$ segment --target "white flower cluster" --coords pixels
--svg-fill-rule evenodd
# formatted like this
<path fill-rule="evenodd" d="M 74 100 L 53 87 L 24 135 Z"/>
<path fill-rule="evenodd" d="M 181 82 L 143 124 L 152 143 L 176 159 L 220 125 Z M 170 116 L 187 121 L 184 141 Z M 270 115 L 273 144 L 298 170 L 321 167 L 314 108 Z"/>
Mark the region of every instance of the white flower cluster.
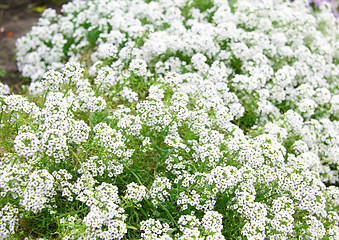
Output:
<path fill-rule="evenodd" d="M 83 220 L 83 224 L 88 228 L 88 234 L 87 238 L 111 239 L 122 239 L 127 232 L 126 224 L 124 222 L 123 212 L 124 212 L 122 208 L 119 208 L 119 206 L 113 203 L 108 203 L 105 208 L 100 208 L 97 206 L 91 206 L 90 211 L 87 215 Z M 108 230 L 102 230 L 107 229 Z"/>
<path fill-rule="evenodd" d="M 129 70 L 133 72 L 136 76 L 141 76 L 141 77 L 146 75 L 147 71 L 147 65 L 145 61 L 141 59 L 133 59 L 130 64 L 129 66 Z"/>
<path fill-rule="evenodd" d="M 63 6 L 61 15 L 47 9 L 33 30 L 17 42 L 19 68 L 23 75 L 32 79 L 27 96 L 9 95 L 4 89 L 0 95 L 1 116 L 1 150 L 13 152 L 3 156 L 0 162 L 0 204 L 7 207 L 0 211 L 4 225 L 4 235 L 15 238 L 17 225 L 25 222 L 28 211 L 32 219 L 45 209 L 51 220 L 58 225 L 55 230 L 62 239 L 222 239 L 240 238 L 249 239 L 338 239 L 339 233 L 338 223 L 339 187 L 326 185 L 339 183 L 339 101 L 338 78 L 339 74 L 338 27 L 328 9 L 324 7 L 313 13 L 302 0 L 289 1 L 273 0 L 222 1 L 168 0 L 151 1 L 133 0 L 74 0 Z"/>
<path fill-rule="evenodd" d="M 32 170 L 32 165 L 25 163 L 16 163 L 12 164 L 11 160 L 15 159 L 15 160 L 19 159 L 14 155 L 12 154 L 6 154 L 1 160 L 0 164 L 1 178 L 0 180 L 1 196 L 3 198 L 9 195 L 14 199 L 24 196 L 24 187 L 27 179 L 30 174 Z"/>
<path fill-rule="evenodd" d="M 95 135 L 94 139 L 95 143 L 103 148 L 103 153 L 108 160 L 107 166 L 107 170 L 111 170 L 111 169 L 115 170 L 114 176 L 115 175 L 122 173 L 122 169 L 119 165 L 119 158 L 126 163 L 128 162 L 132 155 L 135 150 L 133 149 L 128 149 L 125 143 L 126 139 L 121 130 L 113 129 L 105 123 L 98 123 L 93 129 Z"/>
<path fill-rule="evenodd" d="M 162 202 L 165 202 L 168 197 L 170 196 L 171 184 L 168 178 L 164 177 L 157 177 L 154 181 L 146 197 L 147 198 L 151 200 L 153 205 L 154 205 L 156 208 L 158 204 Z"/>
<path fill-rule="evenodd" d="M 167 233 L 170 229 L 169 225 L 166 223 L 162 223 L 158 220 L 157 220 L 150 218 L 150 219 L 143 221 L 140 224 L 140 230 L 144 232 L 141 235 L 141 239 L 146 240 L 170 240 L 172 239 Z"/>
<path fill-rule="evenodd" d="M 70 180 L 71 180 L 72 175 L 65 171 L 59 170 L 59 172 L 54 172 L 54 174 L 58 180 L 63 190 L 62 196 L 68 196 L 68 200 L 73 201 L 72 197 L 72 193 L 76 196 L 75 200 L 77 200 L 89 207 L 89 211 L 83 219 L 77 219 L 72 216 L 67 217 L 68 225 L 63 218 L 61 224 L 68 226 L 67 233 L 65 236 L 66 239 L 82 238 L 89 239 L 97 238 L 102 239 L 122 239 L 127 232 L 127 227 L 125 221 L 126 217 L 124 214 L 124 209 L 119 206 L 120 202 L 118 194 L 118 189 L 116 186 L 104 182 L 96 187 L 94 187 L 96 181 L 88 172 L 84 173 L 73 185 Z M 79 229 L 83 229 L 85 226 L 85 231 L 80 233 Z"/>
<path fill-rule="evenodd" d="M 20 155 L 30 157 L 34 155 L 39 149 L 40 140 L 37 138 L 35 134 L 27 132 L 23 132 L 23 133 L 18 134 L 14 140 L 14 148 L 16 152 Z"/>
<path fill-rule="evenodd" d="M 54 201 L 53 196 L 56 195 L 56 191 L 54 189 L 54 179 L 52 175 L 48 171 L 44 169 L 45 170 L 38 170 L 29 175 L 29 177 L 23 193 L 23 197 L 20 201 L 20 205 L 23 206 L 26 211 L 31 211 L 35 213 L 39 212 L 47 206 L 47 204 Z"/>
<path fill-rule="evenodd" d="M 217 212 L 213 211 L 207 211 L 201 221 L 193 215 L 183 215 L 178 219 L 179 228 L 181 232 L 176 239 L 180 240 L 189 239 L 207 239 L 211 240 L 214 239 L 223 240 L 226 238 L 222 235 L 221 230 L 223 229 L 222 222 L 222 215 Z"/>
<path fill-rule="evenodd" d="M 0 83 L 0 95 L 5 95 L 10 93 L 10 89 L 8 85 L 6 84 Z"/>
<path fill-rule="evenodd" d="M 137 185 L 137 184 L 133 182 L 129 184 L 128 183 L 127 188 L 125 198 L 131 200 L 135 203 L 137 203 L 143 200 L 143 199 L 146 195 L 146 187 L 141 185 L 142 186 Z"/>
<path fill-rule="evenodd" d="M 18 209 L 13 206 L 9 203 L 8 203 L 3 207 L 1 208 L 0 213 L 0 238 L 3 239 L 9 238 L 9 237 L 15 233 L 17 225 L 18 219 L 17 215 L 18 213 Z"/>
<path fill-rule="evenodd" d="M 0 169 L 1 176 L 0 183 L 1 197 L 10 197 L 19 200 L 18 206 L 26 211 L 30 211 L 34 213 L 37 213 L 44 209 L 52 210 L 55 200 L 54 198 L 56 194 L 55 187 L 55 180 L 53 176 L 45 169 L 41 170 L 33 170 L 29 164 L 12 164 L 9 160 L 16 157 L 9 155 L 3 158 Z"/>
<path fill-rule="evenodd" d="M 271 123 L 267 123 L 264 127 L 267 133 L 276 135 L 279 134 L 279 141 L 291 145 L 293 152 L 301 164 L 302 164 L 307 168 L 315 170 L 320 173 L 321 178 L 325 182 L 333 183 L 338 182 L 339 176 L 338 162 L 339 152 L 339 128 L 338 121 L 334 121 L 324 118 L 319 119 L 303 120 L 300 114 L 292 110 L 289 110 L 284 114 L 271 125 Z M 281 130 L 285 131 L 282 134 Z"/>

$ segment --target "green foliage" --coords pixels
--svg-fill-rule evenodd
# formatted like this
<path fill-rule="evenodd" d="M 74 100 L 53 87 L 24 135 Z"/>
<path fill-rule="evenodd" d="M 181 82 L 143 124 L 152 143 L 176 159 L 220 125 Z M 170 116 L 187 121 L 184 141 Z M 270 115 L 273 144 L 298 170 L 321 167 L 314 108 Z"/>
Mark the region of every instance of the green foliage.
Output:
<path fill-rule="evenodd" d="M 207 11 L 205 10 L 209 9 L 214 6 L 214 4 L 212 0 L 194 0 L 194 7 L 199 9 L 202 12 Z"/>
<path fill-rule="evenodd" d="M 7 73 L 8 72 L 4 69 L 0 69 L 0 77 L 4 77 Z"/>
<path fill-rule="evenodd" d="M 222 232 L 225 239 L 238 239 L 241 234 L 241 230 L 245 223 L 244 221 L 239 215 L 236 210 L 230 208 L 231 205 L 232 207 L 232 200 L 235 196 L 235 194 L 228 194 L 224 193 L 226 194 L 221 194 L 217 196 L 216 201 L 215 210 L 223 214 L 223 225 L 228 227 L 224 228 Z"/>

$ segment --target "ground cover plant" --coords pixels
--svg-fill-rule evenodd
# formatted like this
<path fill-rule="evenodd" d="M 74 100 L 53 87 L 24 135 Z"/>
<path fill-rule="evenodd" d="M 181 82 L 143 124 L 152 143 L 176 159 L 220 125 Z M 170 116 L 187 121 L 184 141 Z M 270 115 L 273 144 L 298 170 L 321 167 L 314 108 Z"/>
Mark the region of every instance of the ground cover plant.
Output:
<path fill-rule="evenodd" d="M 11 94 L 7 86 L 2 85 L 0 93 L 1 113 L 0 210 L 0 238 L 7 239 L 283 239 L 339 239 L 339 190 L 338 186 L 339 146 L 339 40 L 338 25 L 326 1 L 314 12 L 304 1 L 254 0 L 241 1 L 145 0 L 75 0 L 63 6 L 61 15 L 48 8 L 31 32 L 17 42 L 17 61 L 22 74 L 33 81 L 22 95 Z"/>

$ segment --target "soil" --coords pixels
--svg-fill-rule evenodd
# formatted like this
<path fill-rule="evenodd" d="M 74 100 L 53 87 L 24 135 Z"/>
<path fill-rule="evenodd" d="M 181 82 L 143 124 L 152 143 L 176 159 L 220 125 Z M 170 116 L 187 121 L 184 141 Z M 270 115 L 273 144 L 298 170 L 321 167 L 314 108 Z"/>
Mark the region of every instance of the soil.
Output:
<path fill-rule="evenodd" d="M 39 8 L 46 6 L 56 8 L 54 9 L 60 10 L 60 6 L 51 5 L 43 1 L 25 0 L 0 0 L 0 81 L 15 89 L 19 89 L 21 85 L 26 82 L 20 76 L 15 59 L 15 47 L 16 40 L 30 31 L 32 26 L 36 23 L 41 15 Z"/>

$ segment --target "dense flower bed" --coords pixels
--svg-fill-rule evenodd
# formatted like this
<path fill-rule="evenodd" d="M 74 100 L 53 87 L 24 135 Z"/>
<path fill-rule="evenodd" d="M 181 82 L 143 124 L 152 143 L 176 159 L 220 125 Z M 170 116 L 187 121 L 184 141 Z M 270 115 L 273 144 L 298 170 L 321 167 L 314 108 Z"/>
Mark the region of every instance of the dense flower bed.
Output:
<path fill-rule="evenodd" d="M 318 11 L 312 12 L 305 1 L 262 0 L 258 1 L 190 0 L 160 0 L 156 1 L 128 0 L 75 0 L 63 6 L 61 15 L 48 8 L 31 32 L 17 42 L 17 59 L 22 75 L 33 80 L 24 95 L 11 95 L 5 85 L 0 88 L 1 118 L 1 149 L 3 156 L 0 162 L 0 238 L 97 239 L 339 239 L 339 184 L 339 28 L 328 4 L 323 2 Z"/>

